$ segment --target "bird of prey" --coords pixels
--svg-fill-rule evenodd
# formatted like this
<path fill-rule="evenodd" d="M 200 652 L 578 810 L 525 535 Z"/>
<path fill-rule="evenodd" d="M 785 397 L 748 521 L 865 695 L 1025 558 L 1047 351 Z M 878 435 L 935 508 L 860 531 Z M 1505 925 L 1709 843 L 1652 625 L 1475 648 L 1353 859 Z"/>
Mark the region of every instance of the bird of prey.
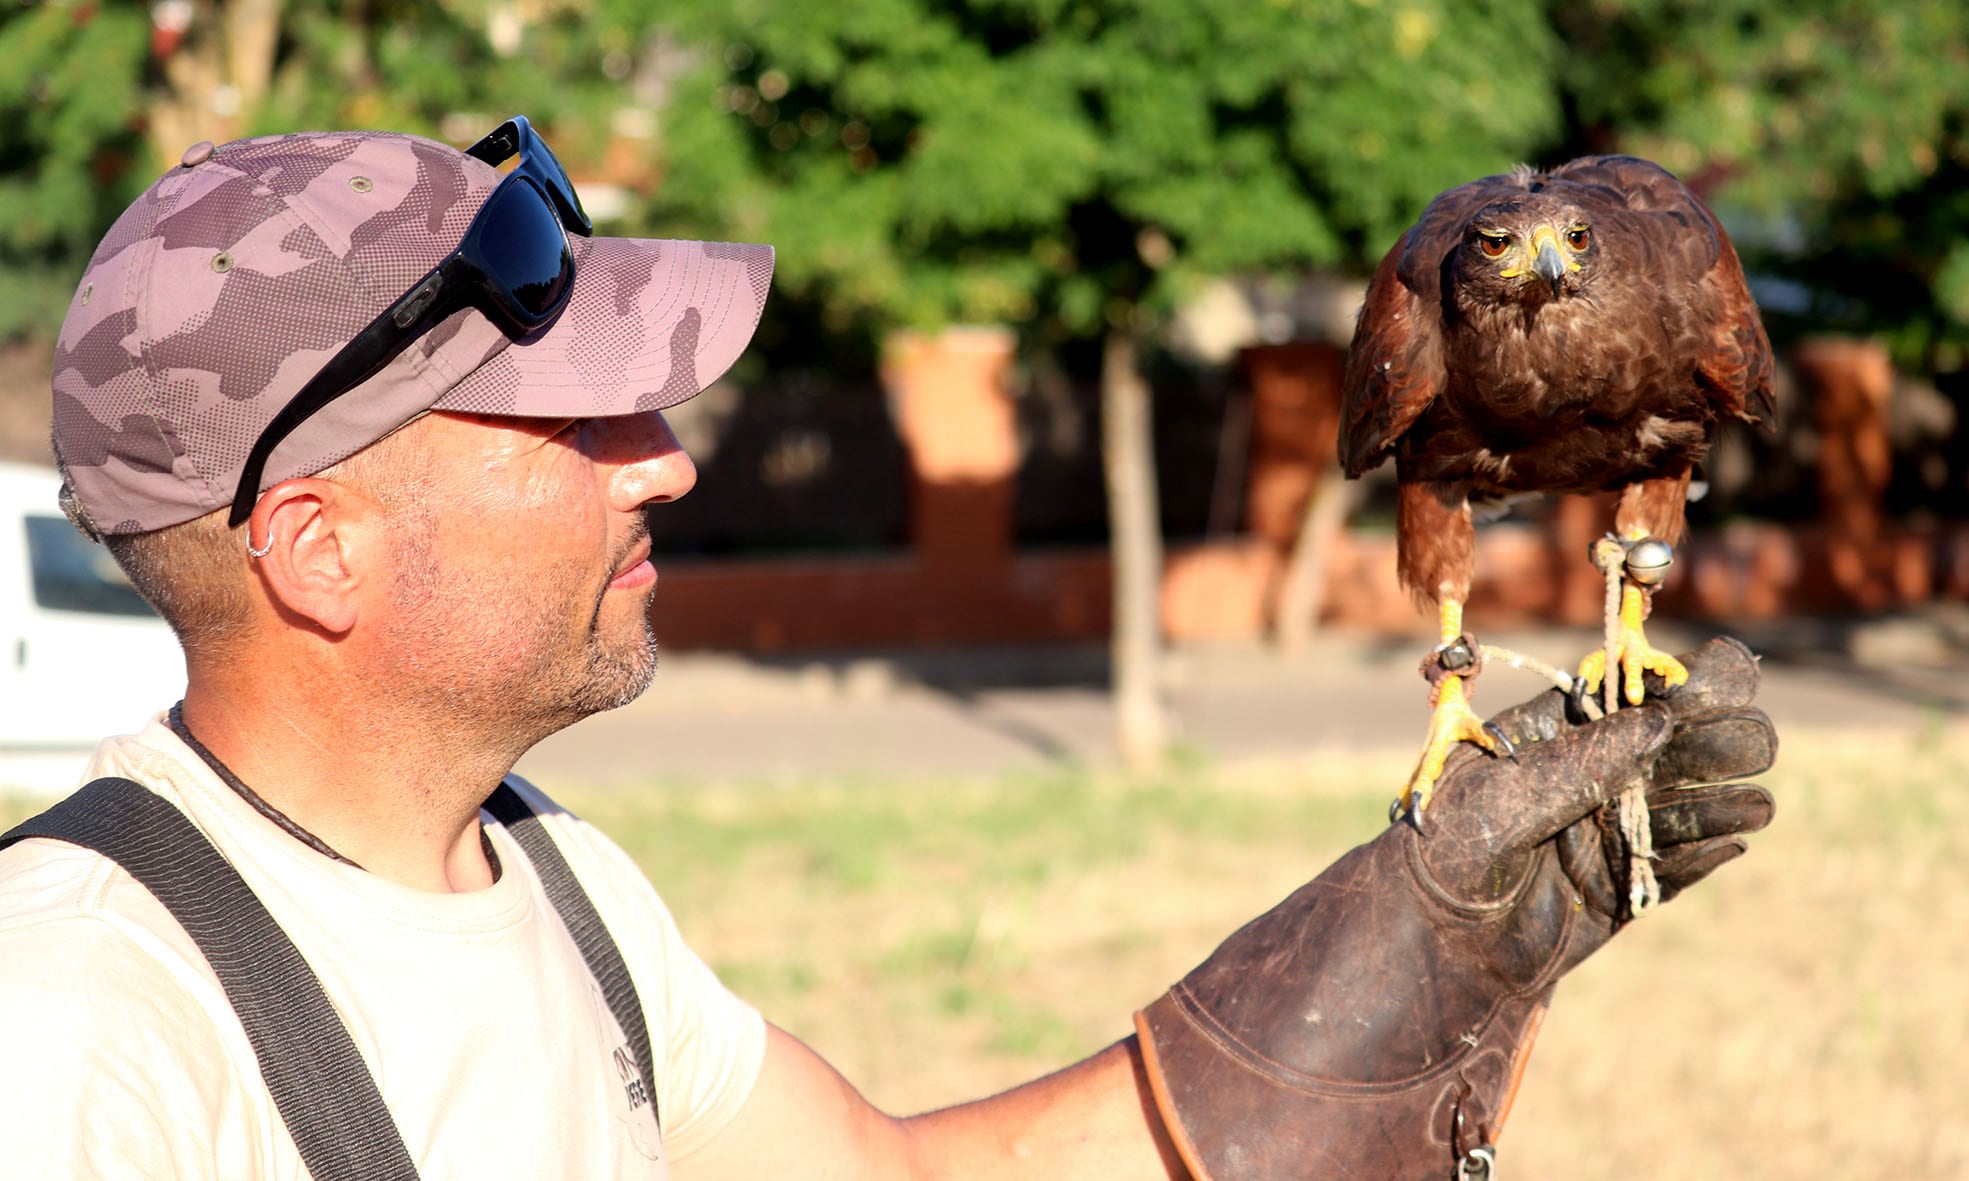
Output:
<path fill-rule="evenodd" d="M 1684 530 L 1684 506 L 1692 476 L 1722 419 L 1768 426 L 1773 416 L 1771 349 L 1731 242 L 1713 214 L 1669 172 L 1641 158 L 1597 155 L 1542 172 L 1522 166 L 1439 194 L 1379 264 L 1364 299 L 1346 367 L 1339 457 L 1348 476 L 1358 477 L 1393 456 L 1398 484 L 1397 550 L 1399 579 L 1420 601 L 1439 604 L 1442 646 L 1423 668 L 1436 687 L 1429 740 L 1397 807 L 1419 817 L 1450 750 L 1459 739 L 1500 749 L 1468 704 L 1465 680 L 1477 670 L 1462 618 L 1475 560 L 1472 506 L 1526 493 L 1620 491 L 1613 532 L 1596 554 L 1612 581 L 1625 561 L 1614 647 L 1588 656 L 1579 675 L 1590 688 L 1619 672 L 1628 702 L 1641 701 L 1645 670 L 1676 686 L 1688 675 L 1673 658 L 1648 646 L 1643 629 L 1653 590 Z"/>

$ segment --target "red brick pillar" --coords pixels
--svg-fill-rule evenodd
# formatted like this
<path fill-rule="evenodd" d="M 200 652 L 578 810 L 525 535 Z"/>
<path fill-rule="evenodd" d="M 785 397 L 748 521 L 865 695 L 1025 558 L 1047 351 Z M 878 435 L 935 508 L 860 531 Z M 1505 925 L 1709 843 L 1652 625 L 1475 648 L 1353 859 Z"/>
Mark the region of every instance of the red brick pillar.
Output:
<path fill-rule="evenodd" d="M 1325 608 L 1327 585 L 1337 552 L 1345 547 L 1345 526 L 1352 496 L 1338 469 L 1337 445 L 1345 362 L 1344 350 L 1322 342 L 1297 341 L 1249 347 L 1238 356 L 1252 393 L 1252 425 L 1247 504 L 1247 527 L 1266 544 L 1263 552 L 1271 559 L 1263 597 L 1275 641 L 1286 651 L 1301 648 L 1312 635 Z"/>
<path fill-rule="evenodd" d="M 1345 362 L 1345 350 L 1321 342 L 1288 342 L 1249 347 L 1239 353 L 1239 362 L 1249 384 L 1253 400 L 1246 517 L 1249 530 L 1284 553 L 1297 538 L 1308 498 L 1323 471 L 1336 464 L 1341 385 Z"/>
<path fill-rule="evenodd" d="M 1889 356 L 1877 341 L 1822 339 L 1802 343 L 1793 355 L 1796 374 L 1811 396 L 1820 442 L 1818 485 L 1830 576 L 1852 606 L 1878 609 L 1891 597 L 1891 581 L 1883 567 L 1887 549 L 1882 536 L 1885 525 L 1885 495 L 1891 476 L 1892 455 L 1888 429 L 1888 405 L 1895 381 Z"/>
<path fill-rule="evenodd" d="M 883 372 L 899 432 L 911 462 L 910 538 L 918 560 L 934 574 L 1004 577 L 1009 574 L 1013 536 L 1013 508 L 1018 451 L 1014 406 L 1004 378 L 1015 353 L 1016 339 L 1011 329 L 966 326 L 932 334 L 908 332 L 894 334 L 884 347 Z"/>
<path fill-rule="evenodd" d="M 1545 585 L 1525 590 L 1539 601 L 1524 604 L 1534 619 L 1578 626 L 1602 622 L 1606 599 L 1606 575 L 1593 562 L 1590 549 L 1597 540 L 1612 531 L 1618 493 L 1556 496 L 1545 530 L 1547 545 L 1547 575 Z"/>

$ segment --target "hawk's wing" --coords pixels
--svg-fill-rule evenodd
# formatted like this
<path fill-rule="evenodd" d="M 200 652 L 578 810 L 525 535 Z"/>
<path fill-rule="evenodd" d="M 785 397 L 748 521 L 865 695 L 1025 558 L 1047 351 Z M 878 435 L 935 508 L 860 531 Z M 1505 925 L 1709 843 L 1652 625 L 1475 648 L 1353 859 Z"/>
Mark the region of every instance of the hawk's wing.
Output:
<path fill-rule="evenodd" d="M 1383 462 L 1398 440 L 1442 390 L 1446 378 L 1443 355 L 1442 266 L 1459 242 L 1467 219 L 1489 202 L 1525 189 L 1527 172 L 1484 177 L 1441 193 L 1383 259 L 1369 285 L 1350 347 L 1343 382 L 1343 410 L 1339 438 L 1339 457 L 1347 476 L 1357 477 Z"/>
<path fill-rule="evenodd" d="M 1587 206 L 1612 204 L 1647 216 L 1634 219 L 1634 232 L 1653 239 L 1649 252 L 1656 266 L 1679 267 L 1699 299 L 1707 303 L 1711 324 L 1695 362 L 1695 376 L 1714 395 L 1717 412 L 1768 428 L 1774 420 L 1772 352 L 1734 247 L 1714 214 L 1669 172 L 1646 160 L 1625 156 L 1594 156 L 1572 160 L 1546 176 L 1553 185 L 1584 186 L 1570 194 Z M 1658 283 L 1672 277 L 1659 274 Z"/>

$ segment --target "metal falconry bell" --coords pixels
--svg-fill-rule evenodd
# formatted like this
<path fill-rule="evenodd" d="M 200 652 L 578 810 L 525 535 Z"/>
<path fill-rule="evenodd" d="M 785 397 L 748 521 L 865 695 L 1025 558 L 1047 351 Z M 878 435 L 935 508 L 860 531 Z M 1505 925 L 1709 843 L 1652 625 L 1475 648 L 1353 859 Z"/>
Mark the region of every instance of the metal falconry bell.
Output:
<path fill-rule="evenodd" d="M 1648 587 L 1656 586 L 1664 580 L 1674 561 L 1674 548 L 1660 538 L 1648 537 L 1637 541 L 1630 547 L 1625 558 L 1625 570 L 1628 577 L 1637 584 Z"/>

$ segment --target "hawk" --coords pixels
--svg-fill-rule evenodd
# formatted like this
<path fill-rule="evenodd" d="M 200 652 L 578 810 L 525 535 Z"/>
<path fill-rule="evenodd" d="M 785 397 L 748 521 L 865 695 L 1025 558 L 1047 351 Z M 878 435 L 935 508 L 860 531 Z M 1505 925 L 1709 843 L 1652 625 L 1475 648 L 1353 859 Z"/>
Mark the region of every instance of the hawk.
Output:
<path fill-rule="evenodd" d="M 1640 702 L 1645 670 L 1676 686 L 1687 676 L 1677 661 L 1648 645 L 1643 629 L 1653 589 L 1681 536 L 1692 469 L 1703 459 L 1719 422 L 1732 419 L 1768 427 L 1773 417 L 1771 349 L 1734 248 L 1713 213 L 1669 172 L 1641 158 L 1596 155 L 1541 172 L 1523 166 L 1439 194 L 1379 264 L 1368 288 L 1346 365 L 1339 459 L 1355 478 L 1393 457 L 1398 483 L 1397 553 L 1399 579 L 1421 601 L 1439 604 L 1442 646 L 1424 671 L 1436 685 L 1429 740 L 1397 807 L 1419 815 L 1454 743 L 1466 739 L 1495 752 L 1500 745 L 1469 706 L 1465 680 L 1476 672 L 1462 619 L 1475 559 L 1472 506 L 1526 493 L 1620 491 L 1611 543 L 1596 560 L 1626 566 L 1613 648 L 1589 655 L 1579 674 L 1589 688 L 1619 672 L 1627 701 Z"/>

